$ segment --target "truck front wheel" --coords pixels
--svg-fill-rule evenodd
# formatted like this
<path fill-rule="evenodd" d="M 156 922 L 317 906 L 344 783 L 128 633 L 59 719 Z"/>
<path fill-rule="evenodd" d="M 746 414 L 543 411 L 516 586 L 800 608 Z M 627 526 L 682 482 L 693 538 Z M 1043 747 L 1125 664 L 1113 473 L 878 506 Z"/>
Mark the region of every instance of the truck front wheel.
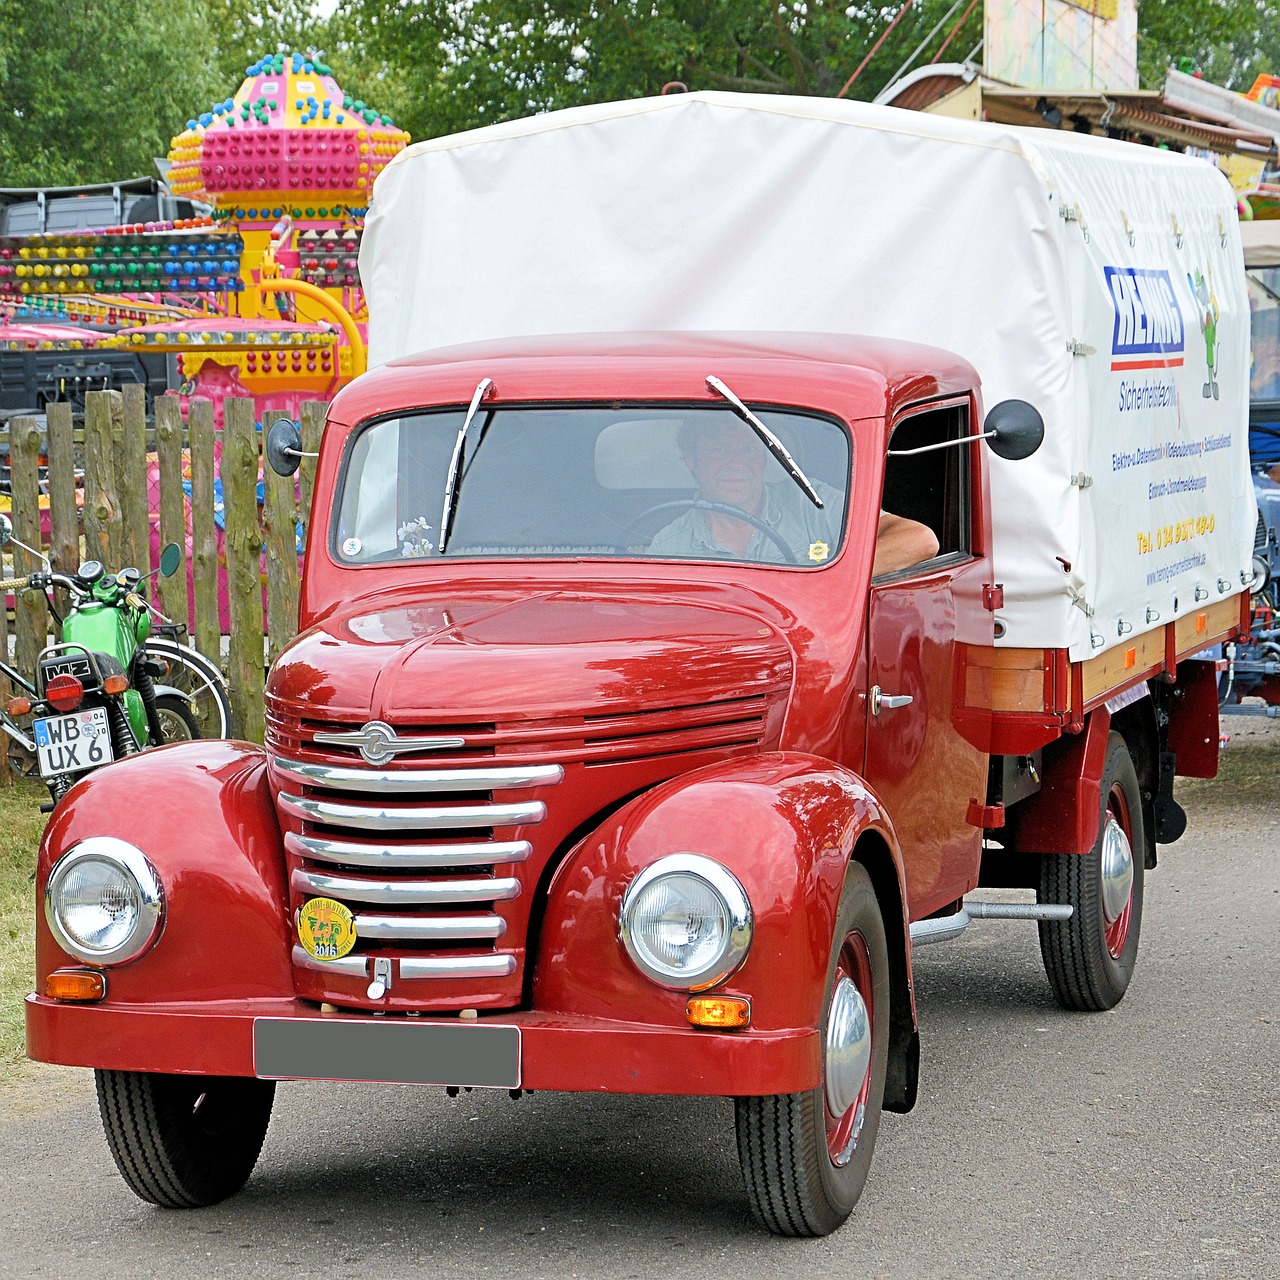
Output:
<path fill-rule="evenodd" d="M 1101 781 L 1101 810 L 1098 836 L 1092 849 L 1085 855 L 1055 854 L 1042 856 L 1039 902 L 1069 904 L 1075 909 L 1069 920 L 1040 922 L 1039 933 L 1043 962 L 1058 1002 L 1069 1010 L 1100 1011 L 1114 1007 L 1125 994 L 1134 969 L 1139 940 L 1143 902 L 1145 833 L 1141 794 L 1132 758 L 1121 734 L 1111 732 Z"/>
<path fill-rule="evenodd" d="M 120 1174 L 136 1195 L 163 1208 L 191 1208 L 212 1205 L 238 1192 L 250 1176 L 264 1141 L 274 1097 L 274 1082 L 255 1079 L 174 1075 L 114 1070 L 95 1070 L 97 1095 L 107 1141 Z"/>
<path fill-rule="evenodd" d="M 879 904 L 866 869 L 854 862 L 848 870 L 838 910 L 823 1013 L 823 1086 L 808 1092 L 736 1099 L 736 1124 L 740 1161 L 753 1214 L 771 1233 L 788 1236 L 825 1236 L 845 1222 L 860 1196 L 868 1174 L 880 1118 L 887 1065 L 890 991 L 887 940 Z"/>

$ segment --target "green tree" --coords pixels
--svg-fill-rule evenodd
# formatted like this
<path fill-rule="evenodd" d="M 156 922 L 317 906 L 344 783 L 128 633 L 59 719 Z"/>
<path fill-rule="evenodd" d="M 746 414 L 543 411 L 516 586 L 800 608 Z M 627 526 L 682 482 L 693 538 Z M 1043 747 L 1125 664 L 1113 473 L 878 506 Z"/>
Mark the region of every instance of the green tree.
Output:
<path fill-rule="evenodd" d="M 837 3 L 832 0 L 730 0 L 710 6 L 698 0 L 543 0 L 531 4 L 505 0 L 428 0 L 407 7 L 398 0 L 345 0 L 334 19 L 344 31 L 359 31 L 368 58 L 385 66 L 390 90 L 403 101 L 397 119 L 418 138 L 566 106 L 655 94 L 669 81 L 681 81 L 690 89 L 720 89 L 830 96 L 838 93 L 866 52 L 897 14 L 899 6 Z M 958 27 L 946 56 L 959 59 L 972 52 L 981 35 L 981 5 L 949 0 L 917 0 L 848 92 L 851 97 L 873 97 L 932 30 L 924 60 L 938 50 L 952 29 Z"/>
<path fill-rule="evenodd" d="M 1207 80 L 1239 91 L 1247 91 L 1259 72 L 1280 73 L 1280 11 L 1268 0 L 1138 0 L 1140 82 L 1145 86 L 1158 87 L 1163 83 L 1166 69 L 1180 58 L 1192 58 Z"/>
<path fill-rule="evenodd" d="M 167 0 L 163 5 L 136 0 L 0 0 L 0 186 L 47 185 L 105 181 L 152 172 L 152 158 L 166 154 L 171 136 L 216 93 L 218 80 L 207 59 L 208 41 L 200 0 Z"/>

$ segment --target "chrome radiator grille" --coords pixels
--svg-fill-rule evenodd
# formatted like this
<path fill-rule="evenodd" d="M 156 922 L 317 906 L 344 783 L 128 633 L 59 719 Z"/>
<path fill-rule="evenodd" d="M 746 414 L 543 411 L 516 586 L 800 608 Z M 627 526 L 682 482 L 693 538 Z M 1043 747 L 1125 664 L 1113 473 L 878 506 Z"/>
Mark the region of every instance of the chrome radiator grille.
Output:
<path fill-rule="evenodd" d="M 336 960 L 317 960 L 295 945 L 294 964 L 317 973 L 370 979 L 384 972 L 392 980 L 505 978 L 517 973 L 517 956 L 499 947 L 508 926 L 500 907 L 526 892 L 515 870 L 532 854 L 529 841 L 501 837 L 544 820 L 547 811 L 541 800 L 495 803 L 492 793 L 555 785 L 565 774 L 561 764 L 382 770 L 295 760 L 275 753 L 270 759 L 290 866 L 290 892 L 295 908 L 310 897 L 328 897 L 343 903 L 353 913 L 357 943 L 352 953 Z M 394 968 L 377 969 L 378 958 L 394 960 Z"/>

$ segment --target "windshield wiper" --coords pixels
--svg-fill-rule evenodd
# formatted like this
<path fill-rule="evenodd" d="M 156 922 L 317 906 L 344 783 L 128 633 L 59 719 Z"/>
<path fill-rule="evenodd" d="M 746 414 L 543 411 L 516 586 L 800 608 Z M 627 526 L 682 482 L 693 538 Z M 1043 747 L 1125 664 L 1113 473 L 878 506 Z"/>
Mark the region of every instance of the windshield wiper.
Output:
<path fill-rule="evenodd" d="M 475 389 L 466 415 L 456 438 L 447 476 L 440 530 L 438 550 L 442 556 L 445 552 L 456 508 L 457 493 L 460 482 L 464 448 L 467 432 L 483 400 L 494 391 L 494 385 L 491 379 L 483 378 Z"/>
<path fill-rule="evenodd" d="M 778 438 L 745 404 L 724 382 L 714 375 L 708 375 L 705 380 L 708 388 L 720 395 L 732 405 L 743 420 L 752 428 L 774 457 L 793 479 L 815 506 L 822 510 L 824 504 L 813 485 Z"/>

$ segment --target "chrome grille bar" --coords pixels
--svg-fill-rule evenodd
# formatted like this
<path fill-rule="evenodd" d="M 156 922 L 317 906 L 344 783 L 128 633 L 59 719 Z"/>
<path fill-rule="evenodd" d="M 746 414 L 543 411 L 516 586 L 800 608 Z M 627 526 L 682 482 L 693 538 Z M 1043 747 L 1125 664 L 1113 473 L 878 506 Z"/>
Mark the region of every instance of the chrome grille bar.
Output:
<path fill-rule="evenodd" d="M 330 840 L 310 835 L 297 835 L 290 832 L 284 838 L 286 849 L 299 856 L 318 861 L 381 869 L 398 868 L 465 867 L 512 864 L 524 861 L 531 855 L 532 847 L 528 841 L 462 843 L 384 846 L 347 841 Z"/>
<path fill-rule="evenodd" d="M 358 937 L 371 940 L 399 940 L 421 942 L 469 939 L 497 939 L 506 932 L 506 920 L 491 915 L 406 918 L 402 917 L 365 915 L 355 915 L 355 930 Z"/>
<path fill-rule="evenodd" d="M 331 789 L 393 794 L 468 791 L 487 791 L 555 784 L 563 780 L 564 768 L 557 764 L 520 767 L 469 768 L 424 770 L 408 769 L 388 771 L 346 767 L 291 760 L 273 755 L 271 762 L 273 769 L 291 780 L 308 785 Z"/>
<path fill-rule="evenodd" d="M 295 869 L 291 876 L 291 886 L 295 891 L 335 897 L 341 900 L 389 905 L 456 904 L 509 900 L 520 895 L 520 882 L 513 878 L 482 878 L 447 880 L 370 880 Z"/>
<path fill-rule="evenodd" d="M 425 978 L 466 978 L 505 977 L 515 972 L 517 964 L 515 955 L 507 954 L 492 955 L 420 958 L 402 958 L 399 962 L 400 977 L 404 979 Z"/>
<path fill-rule="evenodd" d="M 462 806 L 389 808 L 380 806 L 339 803 L 281 793 L 278 798 L 281 809 L 303 819 L 318 823 L 367 830 L 441 830 L 526 825 L 541 822 L 546 816 L 546 806 L 540 802 Z"/>
<path fill-rule="evenodd" d="M 292 949 L 292 963 L 296 966 L 322 972 L 337 972 L 347 976 L 368 978 L 367 958 L 363 956 L 349 956 L 328 960 L 319 960 L 311 956 L 299 945 L 295 944 Z"/>

